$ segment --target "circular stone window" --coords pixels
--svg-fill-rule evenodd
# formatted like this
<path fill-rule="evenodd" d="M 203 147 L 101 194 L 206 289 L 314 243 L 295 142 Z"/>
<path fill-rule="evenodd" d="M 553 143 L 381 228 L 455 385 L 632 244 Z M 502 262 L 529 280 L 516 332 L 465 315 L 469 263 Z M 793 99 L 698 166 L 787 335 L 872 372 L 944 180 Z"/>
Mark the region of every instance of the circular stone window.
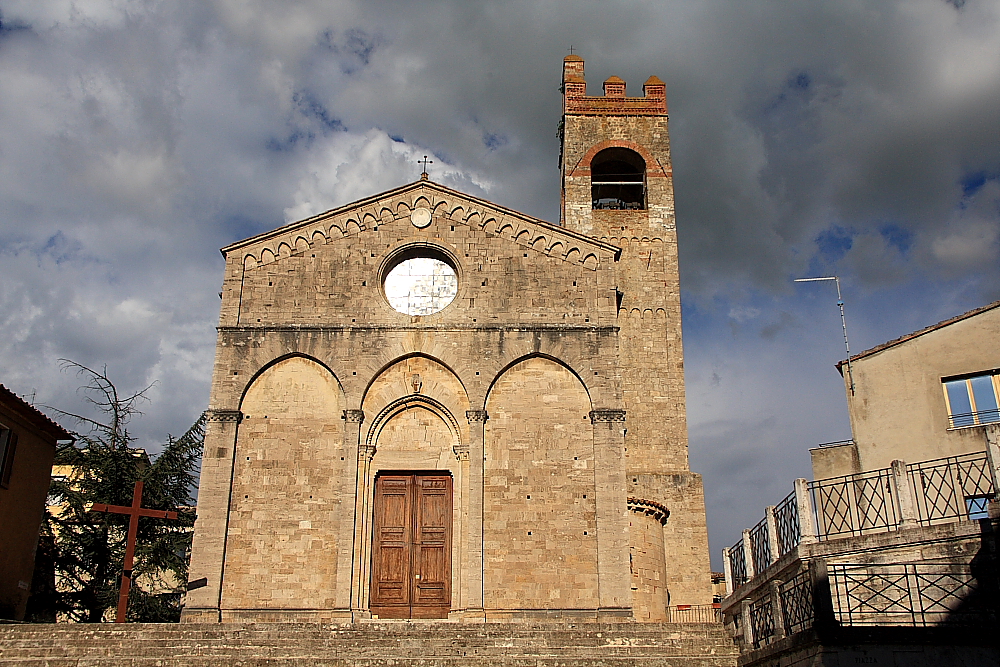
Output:
<path fill-rule="evenodd" d="M 458 291 L 458 279 L 456 270 L 447 256 L 430 248 L 420 248 L 401 253 L 385 274 L 383 285 L 385 295 L 390 305 L 398 312 L 409 315 L 428 315 L 441 311 L 455 299 Z"/>

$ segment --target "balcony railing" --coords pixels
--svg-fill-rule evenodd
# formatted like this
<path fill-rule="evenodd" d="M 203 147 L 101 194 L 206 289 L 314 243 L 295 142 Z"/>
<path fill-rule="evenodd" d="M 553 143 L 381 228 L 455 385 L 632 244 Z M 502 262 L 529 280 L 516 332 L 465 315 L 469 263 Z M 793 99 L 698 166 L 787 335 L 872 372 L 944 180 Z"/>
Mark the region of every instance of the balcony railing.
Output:
<path fill-rule="evenodd" d="M 720 623 L 722 620 L 720 605 L 718 603 L 707 605 L 680 605 L 667 607 L 667 623 Z"/>
<path fill-rule="evenodd" d="M 929 627 L 933 626 L 991 628 L 997 624 L 994 602 L 975 595 L 980 585 L 969 564 L 844 564 L 813 560 L 786 581 L 774 581 L 763 594 L 730 608 L 723 619 L 744 649 L 757 648 L 814 627 Z"/>
<path fill-rule="evenodd" d="M 829 580 L 835 614 L 842 624 L 852 626 L 900 626 L 923 627 L 939 625 L 974 625 L 982 621 L 982 611 L 968 606 L 977 583 L 970 567 L 922 563 L 871 565 L 835 564 L 829 566 Z"/>
<path fill-rule="evenodd" d="M 794 491 L 777 505 L 766 509 L 765 518 L 743 534 L 743 539 L 723 551 L 728 593 L 752 579 L 803 541 L 813 542 L 879 533 L 900 529 L 985 518 L 987 505 L 997 494 L 997 472 L 986 451 L 908 464 L 898 460 L 889 468 L 809 482 L 803 479 L 796 480 Z"/>
<path fill-rule="evenodd" d="M 953 414 L 949 415 L 949 428 L 960 428 L 983 425 L 993 423 L 1000 422 L 1000 409 L 989 409 L 981 411 Z"/>
<path fill-rule="evenodd" d="M 977 454 L 967 454 L 961 456 L 949 457 L 907 465 L 907 470 L 916 504 L 919 521 L 923 526 L 969 518 L 985 518 L 987 501 L 994 491 L 988 462 L 985 456 Z"/>

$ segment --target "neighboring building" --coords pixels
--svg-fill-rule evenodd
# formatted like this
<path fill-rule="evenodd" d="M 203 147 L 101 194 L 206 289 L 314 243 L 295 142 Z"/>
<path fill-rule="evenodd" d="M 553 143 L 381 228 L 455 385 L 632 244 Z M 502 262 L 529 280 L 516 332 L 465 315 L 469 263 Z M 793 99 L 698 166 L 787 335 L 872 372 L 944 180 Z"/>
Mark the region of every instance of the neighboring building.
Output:
<path fill-rule="evenodd" d="M 702 481 L 688 466 L 677 249 L 665 85 L 653 76 L 643 85 L 644 97 L 626 97 L 622 79 L 606 80 L 603 97 L 587 97 L 583 59 L 568 55 L 563 64 L 564 113 L 561 127 L 562 214 L 558 226 L 433 183 L 427 178 L 228 246 L 220 321 L 190 576 L 199 585 L 188 593 L 184 621 L 318 620 L 411 617 L 477 620 L 548 619 L 665 621 L 674 607 L 712 603 Z"/>
<path fill-rule="evenodd" d="M 854 380 L 853 394 L 846 361 L 837 365 L 845 380 L 853 442 L 812 450 L 814 478 L 818 479 L 888 467 L 893 460 L 918 461 L 983 451 L 983 424 L 1000 422 L 998 403 L 1000 393 L 1000 300 L 863 352 L 851 358 Z"/>
<path fill-rule="evenodd" d="M 64 429 L 0 384 L 0 525 L 3 531 L 3 538 L 0 542 L 0 618 L 23 620 L 30 591 L 40 525 L 49 489 L 50 477 L 57 442 L 71 439 L 71 435 Z"/>
<path fill-rule="evenodd" d="M 1000 418 L 997 407 L 1000 394 L 1000 302 L 996 302 L 851 357 L 854 390 L 846 361 L 838 365 L 845 382 L 854 440 L 811 449 L 814 481 L 796 480 L 793 493 L 765 512 L 765 517 L 724 552 L 728 594 L 721 607 L 728 626 L 741 645 L 740 665 L 847 664 L 998 664 L 1000 657 L 991 629 L 996 627 L 1000 589 L 998 562 Z"/>

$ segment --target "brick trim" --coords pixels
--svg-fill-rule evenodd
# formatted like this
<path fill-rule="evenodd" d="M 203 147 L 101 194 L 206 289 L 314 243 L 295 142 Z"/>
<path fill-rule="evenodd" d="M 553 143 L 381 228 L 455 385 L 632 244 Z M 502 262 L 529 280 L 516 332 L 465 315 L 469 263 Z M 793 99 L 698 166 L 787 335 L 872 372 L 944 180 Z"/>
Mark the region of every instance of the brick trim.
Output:
<path fill-rule="evenodd" d="M 670 512 L 667 507 L 659 503 L 650 500 L 632 497 L 628 497 L 627 502 L 628 510 L 634 512 L 652 517 L 663 525 L 667 522 Z"/>
<path fill-rule="evenodd" d="M 590 177 L 591 163 L 596 154 L 607 148 L 617 147 L 626 148 L 634 151 L 642 157 L 646 164 L 646 178 L 664 178 L 672 175 L 672 170 L 664 170 L 658 159 L 650 153 L 646 147 L 633 141 L 615 139 L 599 142 L 591 147 L 571 170 L 567 176 L 572 177 Z"/>

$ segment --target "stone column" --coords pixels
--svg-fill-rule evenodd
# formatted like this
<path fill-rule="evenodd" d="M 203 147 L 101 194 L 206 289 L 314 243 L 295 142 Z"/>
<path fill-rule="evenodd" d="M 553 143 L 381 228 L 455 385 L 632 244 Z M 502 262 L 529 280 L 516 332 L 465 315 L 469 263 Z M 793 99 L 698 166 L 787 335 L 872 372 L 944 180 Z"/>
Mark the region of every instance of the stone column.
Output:
<path fill-rule="evenodd" d="M 488 416 L 486 410 L 467 410 L 466 415 L 469 425 L 469 442 L 466 460 L 463 464 L 463 472 L 467 481 L 468 516 L 464 525 L 463 538 L 463 589 L 462 598 L 466 611 L 466 616 L 471 619 L 484 619 L 484 557 L 483 550 L 484 492 L 485 426 Z"/>
<path fill-rule="evenodd" d="M 208 410 L 199 488 L 199 495 L 189 574 L 189 589 L 181 620 L 185 622 L 221 622 L 220 611 L 226 545 L 226 535 L 231 495 L 235 450 L 239 424 L 243 414 L 237 410 Z"/>
<path fill-rule="evenodd" d="M 767 506 L 765 510 L 765 520 L 766 524 L 769 549 L 769 564 L 777 561 L 780 556 L 780 545 L 777 530 L 777 523 L 775 513 L 775 506 Z"/>
<path fill-rule="evenodd" d="M 337 579 L 335 595 L 335 605 L 337 609 L 348 610 L 352 609 L 352 584 L 356 543 L 355 539 L 356 529 L 359 520 L 357 498 L 351 495 L 357 491 L 357 474 L 354 485 L 349 480 L 350 471 L 358 471 L 358 450 L 361 425 L 365 416 L 361 410 L 344 410 L 341 417 L 345 422 L 343 448 L 345 455 L 344 476 L 338 483 L 337 490 L 340 497 L 340 511 L 337 548 Z"/>
<path fill-rule="evenodd" d="M 814 521 L 812 505 L 808 488 L 808 481 L 803 478 L 797 478 L 794 482 L 794 489 L 798 519 L 800 531 L 800 543 L 804 545 L 818 542 L 817 535 L 817 529 Z"/>
<path fill-rule="evenodd" d="M 993 484 L 994 494 L 988 501 L 988 517 L 992 519 L 1000 518 L 1000 424 L 990 424 L 985 427 L 986 447 L 989 468 Z"/>
<path fill-rule="evenodd" d="M 751 603 L 749 599 L 744 599 L 741 603 L 741 627 L 744 647 L 743 650 L 748 650 L 753 648 L 755 642 L 753 625 L 751 613 Z"/>
<path fill-rule="evenodd" d="M 744 564 L 747 581 L 751 580 L 756 574 L 756 565 L 753 556 L 752 542 L 749 530 L 742 530 L 742 545 L 744 553 Z"/>
<path fill-rule="evenodd" d="M 891 473 L 895 487 L 899 513 L 899 529 L 915 528 L 919 525 L 916 502 L 907 472 L 907 464 L 901 460 L 892 460 L 891 465 Z"/>
<path fill-rule="evenodd" d="M 813 593 L 813 626 L 820 637 L 821 642 L 829 640 L 831 631 L 835 631 L 839 624 L 836 617 L 832 599 L 832 594 L 827 561 L 820 559 L 809 561 L 809 572 Z"/>
<path fill-rule="evenodd" d="M 726 591 L 726 596 L 732 595 L 735 588 L 733 579 L 732 568 L 730 557 L 730 551 L 728 547 L 722 549 Z"/>
<path fill-rule="evenodd" d="M 619 409 L 595 409 L 590 412 L 594 435 L 599 597 L 599 616 L 612 620 L 616 617 L 631 616 L 631 576 L 629 564 L 629 543 L 626 482 L 624 458 L 626 411 Z"/>
<path fill-rule="evenodd" d="M 345 421 L 345 447 L 354 460 L 356 473 L 354 497 L 352 548 L 352 560 L 350 570 L 352 574 L 350 606 L 354 620 L 369 617 L 367 586 L 369 565 L 368 550 L 368 533 L 370 520 L 368 516 L 368 479 L 371 460 L 374 455 L 374 447 L 370 447 L 361 441 L 361 426 L 364 420 L 364 413 L 360 410 L 344 410 L 343 417 Z"/>
<path fill-rule="evenodd" d="M 774 629 L 773 642 L 786 637 L 786 631 L 781 596 L 781 587 L 783 582 L 779 580 L 773 580 L 768 583 L 772 610 L 772 621 Z"/>

